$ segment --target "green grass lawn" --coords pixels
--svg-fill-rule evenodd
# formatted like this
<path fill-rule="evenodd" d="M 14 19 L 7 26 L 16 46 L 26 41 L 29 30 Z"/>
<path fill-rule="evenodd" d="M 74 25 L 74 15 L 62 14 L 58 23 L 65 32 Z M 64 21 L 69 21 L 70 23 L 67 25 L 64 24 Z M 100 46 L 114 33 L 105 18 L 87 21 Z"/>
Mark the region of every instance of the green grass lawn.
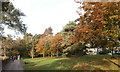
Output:
<path fill-rule="evenodd" d="M 106 55 L 102 56 L 104 55 L 96 56 L 93 55 L 93 56 L 88 55 L 86 56 L 78 57 L 74 57 L 58 58 L 49 58 L 51 57 L 45 58 L 33 58 L 35 59 L 27 58 L 20 61 L 23 63 L 23 65 L 25 70 L 118 70 L 118 66 L 117 66 L 105 59 L 106 58 L 108 58 L 109 60 L 110 56 Z M 28 64 L 24 64 L 25 60 L 26 62 L 27 60 Z M 115 60 L 118 61 L 118 59 Z"/>

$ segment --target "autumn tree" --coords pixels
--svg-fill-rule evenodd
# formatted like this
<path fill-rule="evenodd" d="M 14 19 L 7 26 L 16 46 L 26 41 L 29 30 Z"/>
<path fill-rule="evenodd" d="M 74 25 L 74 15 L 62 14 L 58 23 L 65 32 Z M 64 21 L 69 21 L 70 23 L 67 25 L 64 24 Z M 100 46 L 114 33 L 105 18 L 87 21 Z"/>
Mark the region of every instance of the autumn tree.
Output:
<path fill-rule="evenodd" d="M 37 52 L 34 51 L 36 51 L 35 48 L 37 44 L 38 43 L 41 36 L 41 34 L 37 34 L 39 35 L 35 34 L 32 38 L 31 42 L 30 42 L 32 46 L 30 47 L 32 47 L 30 51 L 30 54 L 29 54 L 32 58 L 37 55 Z"/>
<path fill-rule="evenodd" d="M 49 48 L 49 40 L 52 36 L 53 32 L 52 34 L 52 28 L 50 27 L 46 29 L 45 30 L 43 34 L 42 34 L 40 38 L 38 43 L 35 48 L 37 53 L 38 52 L 40 53 L 38 54 L 43 54 L 43 58 L 47 53 L 48 55 L 50 51 L 49 50 L 50 46 Z"/>
<path fill-rule="evenodd" d="M 112 49 L 116 46 L 112 44 L 114 44 L 118 41 L 117 37 L 119 33 L 119 29 L 120 27 L 119 23 L 120 19 L 120 13 L 119 15 L 120 7 L 119 9 L 120 2 L 82 2 L 84 3 L 79 2 L 84 6 L 79 7 L 80 9 L 83 8 L 86 13 L 85 14 L 81 16 L 79 12 L 78 13 L 80 16 L 81 17 L 75 20 L 78 21 L 79 21 L 77 30 L 74 38 L 77 39 L 74 41 L 81 42 L 90 43 L 94 46 L 101 47 L 102 45 L 102 41 L 107 41 L 107 43 L 110 43 L 109 48 L 113 48 Z M 77 3 L 79 3 L 78 1 Z"/>
<path fill-rule="evenodd" d="M 34 51 L 36 51 L 35 48 L 37 44 L 38 43 L 40 38 L 41 38 L 42 35 L 40 34 L 37 35 L 36 33 L 31 39 L 30 44 L 31 45 L 31 49 L 29 55 L 33 58 L 35 55 L 36 57 L 37 52 Z"/>
<path fill-rule="evenodd" d="M 43 54 L 43 57 L 45 57 L 45 53 L 46 49 L 44 47 L 45 42 L 46 38 L 45 36 L 44 38 L 40 38 L 38 43 L 35 48 L 37 53 L 38 52 L 40 53 L 38 54 Z"/>
<path fill-rule="evenodd" d="M 2 47 L 4 51 L 4 56 L 8 56 L 5 54 L 9 54 L 7 53 L 11 54 L 11 50 L 14 46 L 13 40 L 12 39 L 10 35 L 6 36 L 8 37 L 3 36 L 5 37 L 2 37 Z"/>
<path fill-rule="evenodd" d="M 32 34 L 30 33 L 26 33 L 23 38 L 24 39 L 19 38 L 18 37 L 15 41 L 16 46 L 13 48 L 13 50 L 17 50 L 21 56 L 26 57 L 28 57 L 30 52 L 32 48 L 32 41 L 31 43 L 32 39 Z"/>
<path fill-rule="evenodd" d="M 61 46 L 63 42 L 62 38 L 63 39 L 64 38 L 60 35 L 62 34 L 57 34 L 51 38 L 50 41 L 49 45 L 50 45 L 51 56 L 52 58 L 52 54 L 55 53 L 57 54 L 57 56 L 58 58 L 58 54 L 61 53 L 62 53 L 62 49 L 63 50 Z"/>

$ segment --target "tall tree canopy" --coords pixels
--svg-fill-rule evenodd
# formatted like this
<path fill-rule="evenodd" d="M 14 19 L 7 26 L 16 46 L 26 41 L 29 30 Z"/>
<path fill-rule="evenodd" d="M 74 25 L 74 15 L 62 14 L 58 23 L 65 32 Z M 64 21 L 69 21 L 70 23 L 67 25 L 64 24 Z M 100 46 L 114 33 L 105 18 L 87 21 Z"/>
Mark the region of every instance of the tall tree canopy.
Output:
<path fill-rule="evenodd" d="M 63 39 L 64 43 L 63 42 L 62 47 L 66 47 L 72 44 L 71 43 L 70 41 L 75 32 L 76 28 L 77 28 L 77 24 L 75 22 L 71 21 L 66 25 L 65 25 L 60 33 L 63 37 L 66 37 Z"/>
<path fill-rule="evenodd" d="M 63 39 L 63 44 L 62 42 L 61 47 L 63 47 L 63 52 L 69 52 L 71 49 L 71 45 L 73 45 L 71 41 L 71 39 L 74 35 L 77 28 L 77 24 L 73 21 L 71 21 L 66 25 L 65 25 L 60 33 L 64 38 Z"/>
<path fill-rule="evenodd" d="M 61 46 L 63 42 L 63 36 L 62 38 L 61 34 L 57 34 L 51 38 L 50 39 L 50 44 L 49 42 L 51 54 L 52 57 L 53 52 L 55 54 L 56 52 L 58 58 L 58 54 L 63 52 L 61 51 L 63 50 Z"/>
<path fill-rule="evenodd" d="M 22 23 L 22 18 L 21 17 L 26 15 L 18 9 L 17 10 L 11 2 L 0 2 L 2 5 L 2 11 L 0 13 L 0 20 L 1 18 L 0 25 L 0 31 L 3 31 L 5 26 L 8 26 L 9 29 L 12 29 L 16 31 L 16 30 L 22 33 L 25 33 L 26 31 L 26 25 Z"/>
<path fill-rule="evenodd" d="M 75 20 L 78 21 L 79 21 L 77 30 L 74 38 L 76 42 L 83 42 L 83 41 L 87 43 L 91 43 L 94 47 L 94 45 L 101 46 L 103 41 L 107 41 L 107 43 L 111 45 L 108 46 L 111 48 L 115 47 L 116 42 L 118 42 L 118 39 L 117 38 L 120 31 L 119 32 L 120 28 L 120 2 L 84 2 L 80 4 L 84 5 L 78 8 L 83 8 L 86 13 L 82 16 L 79 16 L 81 17 Z M 79 15 L 81 14 L 78 11 Z"/>
<path fill-rule="evenodd" d="M 43 33 L 39 39 L 39 40 L 35 48 L 37 53 L 38 52 L 40 53 L 38 54 L 43 54 L 43 58 L 47 53 L 48 55 L 50 51 L 49 47 L 50 49 L 49 44 L 49 40 L 52 36 L 53 32 L 52 34 L 52 28 L 50 27 L 46 29 L 45 29 L 44 33 Z"/>

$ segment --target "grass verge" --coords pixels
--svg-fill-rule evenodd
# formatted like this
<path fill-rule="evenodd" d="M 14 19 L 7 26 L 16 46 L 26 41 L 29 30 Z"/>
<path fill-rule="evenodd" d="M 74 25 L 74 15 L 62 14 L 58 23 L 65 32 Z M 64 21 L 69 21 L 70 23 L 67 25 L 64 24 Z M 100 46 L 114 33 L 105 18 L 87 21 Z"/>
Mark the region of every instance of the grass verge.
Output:
<path fill-rule="evenodd" d="M 35 59 L 28 58 L 24 59 L 21 61 L 24 66 L 24 69 L 27 70 L 118 70 L 118 66 L 115 65 L 107 60 L 107 59 L 111 59 L 110 58 L 110 56 L 108 55 L 95 55 L 97 56 L 93 55 L 92 56 L 90 55 L 85 55 L 87 56 L 78 57 L 74 57 L 58 58 L 49 58 L 51 57 L 43 58 L 33 58 Z M 29 62 L 27 63 L 29 64 L 24 64 L 25 61 Z M 119 58 L 117 58 L 116 61 L 118 61 Z M 108 58 L 106 59 L 104 58 Z"/>

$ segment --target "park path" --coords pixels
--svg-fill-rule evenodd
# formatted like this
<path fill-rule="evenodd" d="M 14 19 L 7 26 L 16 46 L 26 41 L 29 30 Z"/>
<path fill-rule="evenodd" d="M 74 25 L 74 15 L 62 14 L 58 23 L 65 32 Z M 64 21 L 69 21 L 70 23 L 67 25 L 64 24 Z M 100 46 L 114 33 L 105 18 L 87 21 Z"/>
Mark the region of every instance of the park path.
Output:
<path fill-rule="evenodd" d="M 18 71 L 18 70 L 23 72 L 23 70 L 24 70 L 22 65 L 20 61 L 21 60 L 17 60 L 13 61 L 15 62 L 11 61 L 2 69 L 5 70 L 13 70 Z"/>

